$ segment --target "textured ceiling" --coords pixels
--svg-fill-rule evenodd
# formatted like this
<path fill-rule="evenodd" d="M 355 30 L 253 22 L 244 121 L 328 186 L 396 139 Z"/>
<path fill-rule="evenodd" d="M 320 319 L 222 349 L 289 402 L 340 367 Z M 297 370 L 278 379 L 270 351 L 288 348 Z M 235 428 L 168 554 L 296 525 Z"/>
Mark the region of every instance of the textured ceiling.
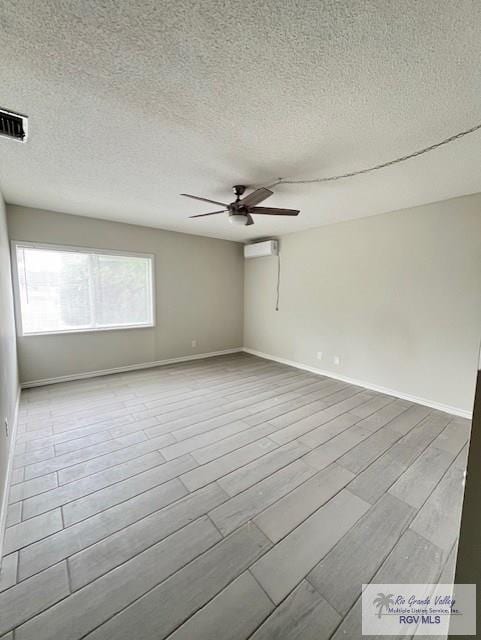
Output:
<path fill-rule="evenodd" d="M 242 0 L 64 1 L 0 0 L 1 52 L 0 105 L 30 115 L 30 140 L 24 145 L 0 138 L 0 185 L 7 202 L 238 240 L 288 232 L 429 202 L 481 190 L 481 132 L 426 155 L 388 169 L 326 185 L 281 185 L 265 205 L 301 208 L 298 219 L 257 218 L 254 228 L 233 228 L 224 215 L 189 221 L 186 216 L 215 209 L 177 196 L 182 191 L 230 202 L 232 184 L 266 185 L 278 178 L 311 178 L 359 169 L 412 151 L 481 122 L 481 3 L 476 0 L 331 0 Z"/>

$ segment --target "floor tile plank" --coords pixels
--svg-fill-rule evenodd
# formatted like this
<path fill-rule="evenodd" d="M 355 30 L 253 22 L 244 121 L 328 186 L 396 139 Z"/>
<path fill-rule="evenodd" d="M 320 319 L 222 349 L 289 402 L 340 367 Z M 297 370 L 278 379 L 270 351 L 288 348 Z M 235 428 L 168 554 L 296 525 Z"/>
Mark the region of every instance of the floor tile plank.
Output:
<path fill-rule="evenodd" d="M 214 460 L 207 464 L 195 468 L 181 475 L 180 479 L 191 492 L 214 481 L 259 458 L 260 457 L 277 448 L 277 444 L 267 438 L 263 438 Z"/>
<path fill-rule="evenodd" d="M 264 509 L 309 478 L 315 473 L 314 469 L 300 460 L 296 460 L 244 491 L 239 493 L 209 513 L 209 515 L 221 532 L 226 535 L 242 524 L 252 519 Z"/>
<path fill-rule="evenodd" d="M 267 422 L 247 429 L 239 433 L 221 440 L 210 445 L 192 451 L 191 455 L 196 459 L 199 464 L 205 464 L 213 460 L 260 439 L 268 436 L 276 430 L 274 426 Z"/>
<path fill-rule="evenodd" d="M 254 640 L 327 640 L 341 620 L 339 615 L 305 579 L 275 610 L 271 615 L 249 639 Z"/>
<path fill-rule="evenodd" d="M 220 592 L 233 580 L 246 570 L 270 545 L 269 540 L 253 525 L 246 525 L 217 544 L 156 588 L 124 610 L 90 635 L 88 640 L 133 640 L 150 640 L 154 637 L 158 640 L 165 638 L 181 624 Z M 21 635 L 18 640 L 28 640 Z"/>
<path fill-rule="evenodd" d="M 31 519 L 9 527 L 5 532 L 4 553 L 7 554 L 19 549 L 25 547 L 62 529 L 63 525 L 62 516 L 59 508 Z"/>
<path fill-rule="evenodd" d="M 452 455 L 431 445 L 425 452 L 423 456 L 417 459 L 400 477 L 392 486 L 389 490 L 390 494 L 395 496 L 416 508 L 420 508 L 432 491 L 436 486 L 454 459 Z"/>
<path fill-rule="evenodd" d="M 372 583 L 403 584 L 421 583 L 426 584 L 435 583 L 442 570 L 447 557 L 441 550 L 408 528 L 391 553 L 371 581 Z M 359 598 L 354 606 L 343 620 L 333 636 L 333 640 L 362 637 L 361 610 L 361 602 Z"/>
<path fill-rule="evenodd" d="M 245 640 L 267 616 L 275 606 L 249 573 L 245 572 L 235 580 L 203 608 L 195 614 L 176 631 L 169 636 L 169 640 L 211 640 L 216 637 L 223 640 Z"/>
<path fill-rule="evenodd" d="M 46 475 L 13 485 L 10 490 L 9 503 L 17 502 L 44 492 L 47 492 L 57 487 L 58 482 L 56 473 L 51 473 Z"/>
<path fill-rule="evenodd" d="M 164 459 L 159 452 L 153 452 L 107 469 L 70 483 L 64 484 L 41 494 L 24 500 L 23 507 L 23 517 L 26 519 L 57 507 L 121 481 L 158 466 L 164 463 Z"/>
<path fill-rule="evenodd" d="M 422 507 L 411 525 L 411 529 L 445 551 L 449 551 L 454 545 L 460 529 L 461 509 L 464 490 L 464 475 L 462 469 L 453 464 L 449 469 Z"/>
<path fill-rule="evenodd" d="M 213 545 L 221 536 L 206 517 L 192 523 L 163 541 L 82 589 L 73 593 L 70 597 L 60 602 L 32 620 L 16 629 L 17 640 L 49 640 L 53 638 L 77 640 L 154 587 L 192 559 Z"/>
<path fill-rule="evenodd" d="M 22 516 L 22 502 L 18 502 L 9 505 L 7 510 L 6 527 L 10 527 L 21 522 Z"/>
<path fill-rule="evenodd" d="M 18 559 L 18 552 L 15 552 L 8 555 L 4 555 L 2 559 L 0 574 L 0 592 L 5 590 L 11 587 L 16 584 L 17 573 Z"/>
<path fill-rule="evenodd" d="M 279 541 L 348 484 L 354 475 L 341 467 L 334 464 L 319 472 L 270 506 L 254 519 L 255 524 L 274 542 Z"/>
<path fill-rule="evenodd" d="M 369 505 L 344 489 L 331 500 L 312 515 L 251 567 L 251 571 L 272 600 L 278 604 L 328 552 L 368 509 Z"/>
<path fill-rule="evenodd" d="M 416 510 L 387 493 L 375 506 L 371 507 L 359 521 L 309 574 L 307 579 L 328 602 L 341 614 L 345 615 L 361 594 L 362 584 L 369 583 L 374 575 L 406 529 L 415 514 Z"/>
<path fill-rule="evenodd" d="M 114 506 L 89 518 L 26 547 L 20 551 L 20 560 L 19 573 L 20 579 L 24 579 L 53 564 L 66 558 L 117 531 L 122 529 L 178 499 L 184 496 L 188 492 L 177 482 L 171 481 L 156 487 L 120 504 Z"/>
<path fill-rule="evenodd" d="M 190 456 L 185 456 L 171 462 L 168 462 L 109 486 L 83 497 L 68 503 L 62 507 L 65 526 L 70 526 L 116 504 L 125 502 L 139 494 L 170 480 L 181 488 L 180 482 L 176 477 L 197 465 Z"/>
<path fill-rule="evenodd" d="M 68 562 L 70 571 L 72 589 L 76 590 L 80 588 L 123 563 L 162 539 L 180 529 L 196 519 L 206 514 L 220 503 L 224 502 L 227 496 L 217 485 L 213 484 L 183 498 L 126 527 L 79 552 L 70 557 Z"/>
<path fill-rule="evenodd" d="M 370 436 L 372 433 L 360 427 L 356 424 L 351 428 L 345 430 L 338 435 L 332 438 L 325 443 L 314 449 L 303 457 L 304 461 L 318 469 L 321 470 L 340 458 L 345 453 Z"/>
<path fill-rule="evenodd" d="M 362 404 L 372 398 L 372 394 L 353 387 L 342 390 L 342 394 L 345 399 L 337 401 L 323 409 L 303 418 L 284 428 L 279 430 L 272 436 L 280 445 L 302 437 L 339 416 L 344 413 L 348 413 L 349 409 Z M 349 415 L 349 425 L 359 421 L 357 416 Z"/>
<path fill-rule="evenodd" d="M 129 446 L 108 454 L 101 455 L 83 462 L 78 463 L 68 467 L 62 468 L 58 471 L 59 485 L 75 481 L 79 479 L 99 472 L 158 450 L 162 447 L 167 446 L 174 441 L 174 437 L 168 434 Z"/>
<path fill-rule="evenodd" d="M 282 447 L 280 447 L 249 463 L 240 469 L 234 471 L 223 477 L 218 481 L 220 485 L 230 496 L 234 496 L 260 481 L 290 463 L 304 455 L 308 450 L 305 446 L 297 443 L 290 443 Z"/>
<path fill-rule="evenodd" d="M 123 449 L 146 439 L 143 433 L 139 432 L 120 438 L 111 440 L 57 456 L 49 458 L 40 462 L 27 465 L 25 472 L 25 477 L 27 480 L 33 478 L 74 465 L 119 449 Z"/>
<path fill-rule="evenodd" d="M 69 593 L 67 570 L 65 563 L 60 563 L 35 576 L 0 593 L 0 635 L 14 629 L 18 639 L 18 626 L 24 622 L 35 616 L 60 600 L 66 597 Z"/>

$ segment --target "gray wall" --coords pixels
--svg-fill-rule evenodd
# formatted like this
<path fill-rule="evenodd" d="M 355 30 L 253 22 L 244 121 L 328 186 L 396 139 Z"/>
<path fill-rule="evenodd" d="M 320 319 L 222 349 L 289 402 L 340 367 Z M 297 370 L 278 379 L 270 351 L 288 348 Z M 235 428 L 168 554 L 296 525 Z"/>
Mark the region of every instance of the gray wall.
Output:
<path fill-rule="evenodd" d="M 0 558 L 3 538 L 4 524 L 4 519 L 6 515 L 6 500 L 4 500 L 6 486 L 7 464 L 8 455 L 14 423 L 16 403 L 18 391 L 18 379 L 14 316 L 11 280 L 9 245 L 8 239 L 5 206 L 0 192 Z M 4 424 L 6 418 L 10 427 L 7 439 Z"/>
<path fill-rule="evenodd" d="M 481 331 L 481 193 L 383 215 L 318 228 L 281 237 L 281 282 L 280 311 L 274 311 L 277 269 L 276 258 L 262 258 L 245 261 L 245 326 L 244 345 L 252 349 L 431 401 L 468 411 L 472 410 L 477 357 Z M 332 364 L 335 355 L 340 356 L 340 366 Z M 317 360 L 317 352 L 323 352 L 322 360 Z"/>
<path fill-rule="evenodd" d="M 242 247 L 237 243 L 137 226 L 8 205 L 8 221 L 11 240 L 32 241 L 148 253 L 155 254 L 156 279 L 157 323 L 155 328 L 148 328 L 84 333 L 18 337 L 20 381 L 30 381 L 166 359 L 233 348 L 242 347 L 243 317 L 243 268 Z M 191 348 L 191 340 L 197 340 L 197 348 Z"/>

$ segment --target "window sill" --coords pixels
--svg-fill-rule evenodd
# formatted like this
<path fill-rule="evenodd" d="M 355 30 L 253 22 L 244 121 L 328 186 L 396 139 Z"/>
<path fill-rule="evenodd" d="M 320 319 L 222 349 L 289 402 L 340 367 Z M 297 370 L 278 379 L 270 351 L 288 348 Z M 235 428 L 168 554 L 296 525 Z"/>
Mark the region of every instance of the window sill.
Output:
<path fill-rule="evenodd" d="M 80 329 L 57 330 L 51 331 L 21 333 L 19 337 L 25 338 L 42 336 L 63 335 L 85 333 L 94 333 L 116 331 L 138 329 L 142 329 L 155 328 L 156 324 L 141 324 L 139 325 L 123 325 L 108 327 L 104 327 Z"/>

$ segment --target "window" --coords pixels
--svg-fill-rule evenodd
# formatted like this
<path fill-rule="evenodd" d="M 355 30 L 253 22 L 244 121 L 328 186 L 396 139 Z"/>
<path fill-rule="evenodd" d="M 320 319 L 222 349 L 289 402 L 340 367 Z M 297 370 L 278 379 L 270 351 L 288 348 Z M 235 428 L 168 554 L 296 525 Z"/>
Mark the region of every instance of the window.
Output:
<path fill-rule="evenodd" d="M 153 257 L 145 255 L 129 255 L 124 253 L 25 243 L 14 243 L 14 258 L 18 284 L 17 299 L 21 320 L 21 331 L 22 335 L 48 333 L 72 332 L 153 326 Z"/>

